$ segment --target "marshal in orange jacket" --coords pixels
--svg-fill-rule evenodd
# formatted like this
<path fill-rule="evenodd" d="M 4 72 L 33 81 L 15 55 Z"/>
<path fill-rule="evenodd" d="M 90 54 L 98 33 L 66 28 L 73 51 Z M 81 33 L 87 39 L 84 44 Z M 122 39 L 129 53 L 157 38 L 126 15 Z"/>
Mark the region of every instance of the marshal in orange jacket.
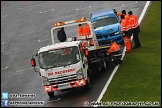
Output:
<path fill-rule="evenodd" d="M 79 36 L 90 36 L 90 28 L 88 24 L 87 23 L 84 25 L 79 25 L 78 28 L 78 32 Z"/>
<path fill-rule="evenodd" d="M 114 52 L 121 50 L 120 49 L 119 45 L 115 42 L 113 42 L 110 47 L 110 48 L 107 53 L 110 55 L 111 54 Z"/>

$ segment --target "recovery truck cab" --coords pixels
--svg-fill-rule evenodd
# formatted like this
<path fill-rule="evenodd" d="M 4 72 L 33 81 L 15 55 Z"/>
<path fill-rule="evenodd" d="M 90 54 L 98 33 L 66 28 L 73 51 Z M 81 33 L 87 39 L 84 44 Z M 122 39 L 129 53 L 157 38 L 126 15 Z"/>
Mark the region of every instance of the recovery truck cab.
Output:
<path fill-rule="evenodd" d="M 114 9 L 110 9 L 112 10 L 105 10 L 91 14 L 90 20 L 92 24 L 93 22 L 94 31 L 98 40 L 99 45 L 101 46 L 110 45 L 110 43 L 111 39 L 115 40 L 116 44 L 117 42 L 118 44 L 123 42 L 123 39 L 120 27 L 120 20 L 117 14 L 117 11 Z"/>
<path fill-rule="evenodd" d="M 53 28 L 51 30 L 52 45 L 50 45 L 40 48 L 36 54 L 32 56 L 31 63 L 31 64 L 34 68 L 35 72 L 39 72 L 40 75 L 42 79 L 42 83 L 44 90 L 44 91 L 48 93 L 49 97 L 53 97 L 55 91 L 63 91 L 65 90 L 83 86 L 88 90 L 91 88 L 91 75 L 96 71 L 98 72 L 102 70 L 104 71 L 106 68 L 106 58 L 107 56 L 105 52 L 106 52 L 109 47 L 109 46 L 103 48 L 98 45 L 98 42 L 94 33 L 93 29 L 92 24 L 87 21 L 86 20 L 81 18 L 81 19 L 74 20 L 65 22 L 61 22 L 55 23 Z M 67 39 L 69 40 L 65 42 L 63 42 L 55 43 L 54 39 L 56 36 L 54 32 L 63 27 L 66 29 L 72 26 L 74 28 L 69 31 L 75 31 L 76 33 L 76 34 L 70 35 L 72 37 Z M 78 25 L 81 24 L 85 24 L 88 23 L 90 27 L 91 33 L 91 34 L 88 38 L 84 36 L 81 37 L 77 35 L 77 30 Z M 91 40 L 95 41 L 93 46 L 88 45 L 87 47 L 83 47 L 82 43 L 90 41 Z M 39 71 L 37 71 L 36 67 L 35 69 L 36 65 L 35 57 L 37 57 L 39 65 Z M 76 30 L 73 30 L 75 28 Z"/>

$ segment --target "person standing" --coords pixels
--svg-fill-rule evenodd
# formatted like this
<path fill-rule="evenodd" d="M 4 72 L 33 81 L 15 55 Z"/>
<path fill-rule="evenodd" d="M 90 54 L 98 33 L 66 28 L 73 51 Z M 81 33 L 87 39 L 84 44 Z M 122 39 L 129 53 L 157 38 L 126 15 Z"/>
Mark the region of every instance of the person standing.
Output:
<path fill-rule="evenodd" d="M 133 49 L 135 49 L 141 47 L 140 41 L 138 37 L 138 35 L 140 31 L 140 29 L 138 21 L 138 17 L 133 14 L 132 11 L 130 11 L 128 12 L 129 18 L 129 19 L 132 31 L 134 43 L 134 45 Z"/>
<path fill-rule="evenodd" d="M 85 47 L 90 46 L 94 46 L 94 41 L 93 40 L 88 38 L 89 36 L 90 38 L 91 33 L 89 24 L 87 23 L 83 24 L 79 24 L 78 27 L 78 35 L 81 37 L 82 36 L 86 37 L 86 41 L 84 42 L 83 43 L 84 48 Z M 87 19 L 84 17 L 82 17 L 82 19 Z"/>
<path fill-rule="evenodd" d="M 131 40 L 132 32 L 130 27 L 129 22 L 127 19 L 127 17 L 126 19 L 122 13 L 121 18 L 121 28 L 122 34 L 124 38 L 124 43 L 126 47 L 126 52 L 131 52 L 131 47 L 132 49 L 131 45 L 132 47 Z"/>
<path fill-rule="evenodd" d="M 89 37 L 91 33 L 90 34 L 90 29 L 88 24 L 87 23 L 82 25 L 80 23 L 78 26 L 78 35 L 80 36 L 84 36 Z"/>
<path fill-rule="evenodd" d="M 122 16 L 123 14 L 126 20 L 127 20 L 129 25 L 128 26 L 130 30 L 128 31 L 132 32 L 131 26 L 129 18 L 129 16 L 130 15 L 126 14 L 126 10 L 122 10 L 121 12 Z M 131 42 L 131 49 L 132 47 L 132 40 Z"/>
<path fill-rule="evenodd" d="M 64 28 L 60 28 L 62 29 L 59 29 L 57 33 L 57 37 L 60 42 L 65 42 L 67 38 L 66 34 L 64 30 Z"/>
<path fill-rule="evenodd" d="M 125 20 L 126 20 L 129 25 L 128 26 L 130 30 L 128 31 L 131 32 L 132 32 L 130 23 L 129 19 L 129 15 L 127 13 L 126 15 L 126 10 L 122 10 L 122 11 L 117 13 L 117 15 L 121 17 L 121 15 L 124 15 Z M 131 42 L 131 49 L 132 47 L 132 40 Z M 121 22 L 120 21 L 120 23 L 121 23 Z"/>
<path fill-rule="evenodd" d="M 82 31 L 85 36 L 89 37 L 91 33 L 90 34 L 90 29 L 89 24 L 86 23 L 83 28 L 83 31 Z"/>

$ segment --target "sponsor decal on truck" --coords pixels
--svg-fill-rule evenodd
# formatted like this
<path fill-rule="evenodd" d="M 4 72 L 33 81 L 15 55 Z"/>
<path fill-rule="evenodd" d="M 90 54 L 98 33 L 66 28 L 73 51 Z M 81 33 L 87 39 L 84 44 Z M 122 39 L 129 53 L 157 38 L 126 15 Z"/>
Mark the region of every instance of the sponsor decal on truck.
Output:
<path fill-rule="evenodd" d="M 75 70 L 75 68 L 71 68 L 71 69 L 64 70 L 53 72 L 48 72 L 47 74 L 48 76 L 52 76 L 53 74 L 57 75 L 60 74 L 64 74 L 70 72 L 74 72 Z"/>

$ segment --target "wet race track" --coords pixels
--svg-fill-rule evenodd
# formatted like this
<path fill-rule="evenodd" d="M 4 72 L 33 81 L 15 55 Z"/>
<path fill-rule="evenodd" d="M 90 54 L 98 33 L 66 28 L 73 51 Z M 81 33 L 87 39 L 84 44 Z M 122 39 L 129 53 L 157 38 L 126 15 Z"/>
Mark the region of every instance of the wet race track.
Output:
<path fill-rule="evenodd" d="M 68 91 L 63 92 L 59 91 L 55 93 L 55 98 L 49 98 L 46 92 L 43 90 L 41 78 L 38 73 L 34 72 L 34 70 L 30 64 L 30 60 L 33 54 L 37 52 L 39 48 L 48 45 L 52 43 L 50 31 L 54 23 L 58 21 L 64 21 L 73 20 L 85 16 L 89 20 L 91 13 L 102 10 L 109 9 L 116 9 L 118 12 L 124 9 L 128 11 L 130 10 L 139 17 L 146 3 L 146 1 L 111 1 L 49 1 L 1 1 L 1 92 L 7 92 L 12 95 L 21 93 L 28 94 L 32 94 L 32 93 L 36 96 L 32 98 L 15 98 L 15 97 L 7 99 L 10 101 L 42 101 L 45 103 L 42 105 L 35 105 L 33 106 L 46 107 L 82 107 L 86 101 L 92 102 L 97 100 L 102 90 L 110 76 L 115 66 L 112 62 L 109 64 L 106 72 L 100 72 L 100 75 L 95 76 L 93 79 L 92 89 L 86 92 L 84 88 L 78 88 Z M 23 105 L 9 105 L 14 107 Z M 122 44 L 122 51 L 124 47 Z M 26 107 L 33 107 L 30 105 Z"/>

